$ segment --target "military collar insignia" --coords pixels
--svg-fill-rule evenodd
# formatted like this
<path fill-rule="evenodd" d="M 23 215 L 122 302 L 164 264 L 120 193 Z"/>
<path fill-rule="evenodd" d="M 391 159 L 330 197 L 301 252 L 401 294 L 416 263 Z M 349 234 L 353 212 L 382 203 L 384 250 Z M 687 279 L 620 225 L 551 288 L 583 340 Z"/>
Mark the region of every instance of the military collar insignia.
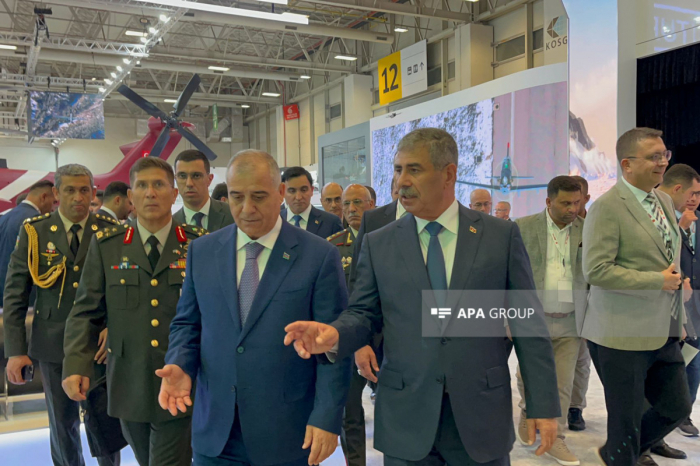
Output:
<path fill-rule="evenodd" d="M 181 226 L 177 226 L 176 229 L 176 233 L 177 239 L 179 243 L 187 243 L 187 239 L 184 228 Z M 196 228 L 193 228 L 194 231 L 196 231 Z"/>
<path fill-rule="evenodd" d="M 134 233 L 134 228 L 132 227 L 128 227 L 124 240 L 124 244 L 131 244 L 133 239 Z"/>
<path fill-rule="evenodd" d="M 59 228 L 55 225 L 52 225 L 50 228 L 51 232 L 56 232 L 58 229 Z"/>

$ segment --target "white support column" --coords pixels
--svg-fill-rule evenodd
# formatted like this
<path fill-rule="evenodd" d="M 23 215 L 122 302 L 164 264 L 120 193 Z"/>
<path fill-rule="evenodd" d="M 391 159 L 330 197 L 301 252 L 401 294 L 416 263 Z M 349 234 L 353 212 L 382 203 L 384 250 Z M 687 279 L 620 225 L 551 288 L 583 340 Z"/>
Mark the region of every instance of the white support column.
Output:
<path fill-rule="evenodd" d="M 493 38 L 493 26 L 471 23 L 457 28 L 455 36 L 456 78 L 460 90 L 468 88 L 493 80 L 493 69 L 491 64 L 493 59 L 493 49 L 491 45 Z"/>
<path fill-rule="evenodd" d="M 344 127 L 348 127 L 365 122 L 372 118 L 372 88 L 373 80 L 372 76 L 364 75 L 351 75 L 344 78 L 344 101 L 343 110 L 345 118 L 345 122 Z"/>

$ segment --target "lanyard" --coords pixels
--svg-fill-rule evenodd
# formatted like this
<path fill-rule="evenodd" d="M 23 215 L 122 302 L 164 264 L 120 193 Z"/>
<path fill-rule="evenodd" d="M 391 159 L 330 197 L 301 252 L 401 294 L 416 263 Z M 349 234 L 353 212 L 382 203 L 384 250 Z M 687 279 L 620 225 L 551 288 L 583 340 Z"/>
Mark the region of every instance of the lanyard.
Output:
<path fill-rule="evenodd" d="M 564 274 L 565 272 L 565 264 L 566 252 L 570 237 L 570 227 L 567 232 L 563 247 L 563 252 L 560 248 L 559 242 L 556 235 L 550 231 L 550 235 L 551 235 L 555 245 L 557 251 L 562 258 L 562 264 Z"/>

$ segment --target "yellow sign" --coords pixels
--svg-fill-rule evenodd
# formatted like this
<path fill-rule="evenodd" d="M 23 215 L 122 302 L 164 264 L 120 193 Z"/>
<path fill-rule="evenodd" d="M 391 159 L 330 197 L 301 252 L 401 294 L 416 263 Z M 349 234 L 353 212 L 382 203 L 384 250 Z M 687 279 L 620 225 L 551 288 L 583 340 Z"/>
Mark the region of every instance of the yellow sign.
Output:
<path fill-rule="evenodd" d="M 379 60 L 378 64 L 379 78 L 379 95 L 380 105 L 385 105 L 402 98 L 401 71 L 401 52 L 399 51 Z"/>

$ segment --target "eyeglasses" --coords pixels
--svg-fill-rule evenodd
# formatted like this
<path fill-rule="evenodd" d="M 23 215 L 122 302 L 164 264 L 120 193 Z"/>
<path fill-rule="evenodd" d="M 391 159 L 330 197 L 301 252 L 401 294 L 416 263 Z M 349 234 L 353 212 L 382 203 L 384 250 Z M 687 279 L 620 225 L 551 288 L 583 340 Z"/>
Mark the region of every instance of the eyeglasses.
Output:
<path fill-rule="evenodd" d="M 351 203 L 356 207 L 361 207 L 367 202 L 369 202 L 366 200 L 356 199 L 352 201 L 347 201 L 343 202 L 343 207 L 347 208 L 348 207 L 349 207 Z"/>
<path fill-rule="evenodd" d="M 663 160 L 668 161 L 672 158 L 672 151 L 666 149 L 666 151 L 659 153 L 652 154 L 651 156 L 641 157 L 636 157 L 632 156 L 625 158 L 632 159 L 642 159 L 653 162 L 657 164 Z"/>

